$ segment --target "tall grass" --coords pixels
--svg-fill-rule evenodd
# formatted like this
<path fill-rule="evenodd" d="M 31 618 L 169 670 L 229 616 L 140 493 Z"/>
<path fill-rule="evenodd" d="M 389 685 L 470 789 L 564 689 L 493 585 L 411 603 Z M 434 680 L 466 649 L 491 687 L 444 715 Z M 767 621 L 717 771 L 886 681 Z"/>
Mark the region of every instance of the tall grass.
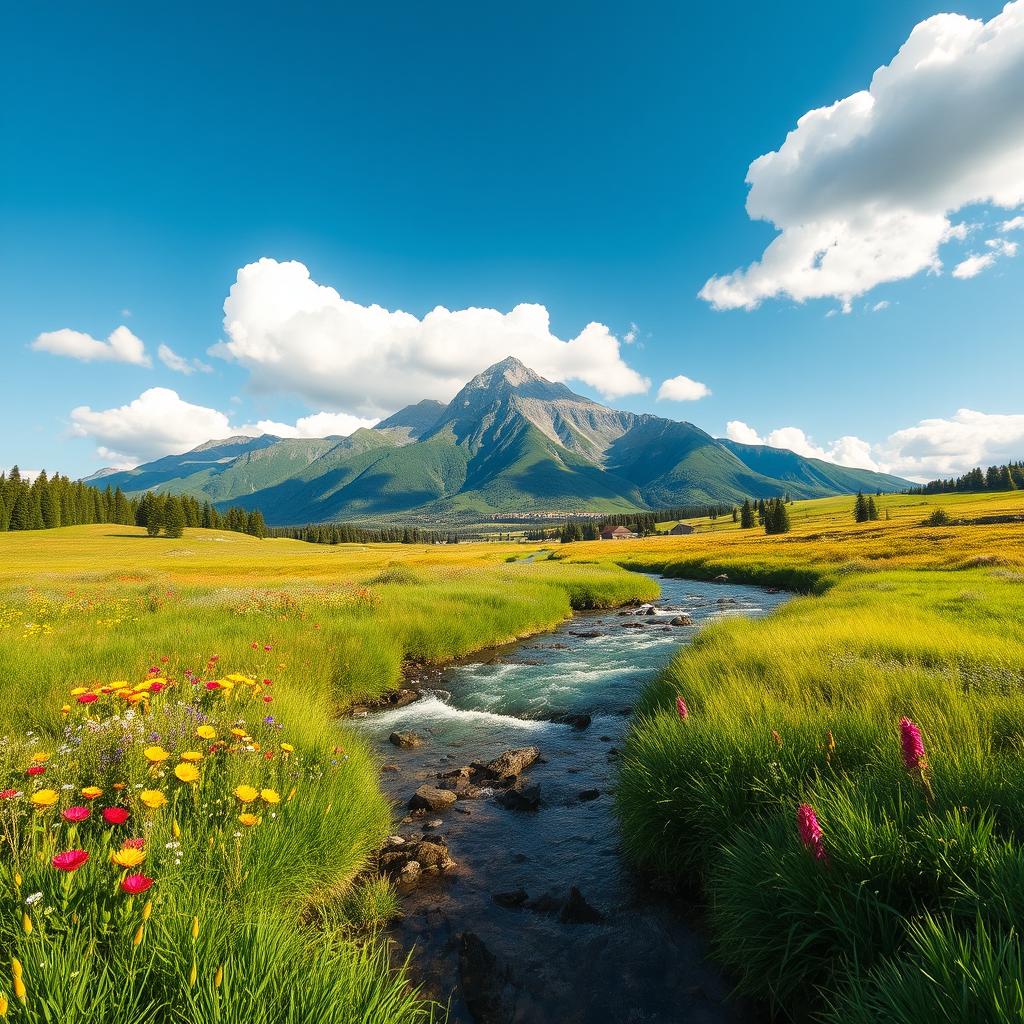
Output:
<path fill-rule="evenodd" d="M 625 751 L 617 797 L 627 851 L 635 861 L 670 884 L 703 882 L 716 950 L 744 993 L 765 999 L 783 1016 L 821 1015 L 829 1021 L 916 1020 L 932 1010 L 939 1021 L 1013 1021 L 1021 1019 L 1020 922 L 1024 906 L 1024 597 L 1020 574 L 1003 566 L 1020 557 L 1018 535 L 1014 544 L 994 547 L 995 568 L 858 572 L 835 578 L 822 562 L 804 568 L 822 574 L 823 596 L 797 598 L 761 622 L 730 620 L 704 630 L 645 693 Z M 925 781 L 902 760 L 899 721 L 904 715 L 919 725 L 928 755 Z M 958 553 L 938 551 L 926 530 L 904 536 L 900 563 L 920 565 L 923 547 L 934 563 L 964 564 Z M 795 815 L 801 802 L 815 810 L 827 858 L 820 861 L 802 846 Z M 721 556 L 716 535 L 704 554 L 711 563 Z M 690 715 L 681 720 L 674 705 L 683 695 Z M 772 550 L 764 560 L 780 566 L 785 555 Z"/>

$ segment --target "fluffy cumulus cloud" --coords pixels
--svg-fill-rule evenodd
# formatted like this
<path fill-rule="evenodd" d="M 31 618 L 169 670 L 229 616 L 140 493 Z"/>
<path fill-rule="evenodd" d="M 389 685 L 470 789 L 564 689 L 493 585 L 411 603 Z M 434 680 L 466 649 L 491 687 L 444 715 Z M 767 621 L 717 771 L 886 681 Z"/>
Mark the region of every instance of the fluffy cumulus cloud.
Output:
<path fill-rule="evenodd" d="M 212 372 L 212 367 L 196 358 L 191 359 L 181 356 L 167 345 L 162 342 L 158 348 L 158 357 L 165 366 L 173 371 L 188 375 L 198 371 L 206 373 Z"/>
<path fill-rule="evenodd" d="M 346 300 L 334 288 L 314 282 L 304 264 L 263 258 L 240 269 L 224 305 L 225 339 L 210 351 L 249 369 L 256 390 L 295 392 L 313 405 L 373 416 L 425 398 L 449 400 L 466 381 L 485 367 L 512 354 L 544 376 L 560 381 L 582 381 L 608 398 L 645 392 L 651 384 L 624 361 L 619 340 L 602 324 L 590 323 L 575 337 L 564 341 L 551 332 L 548 311 L 539 304 L 520 304 L 507 313 L 483 307 L 452 311 L 439 306 L 422 317 Z"/>
<path fill-rule="evenodd" d="M 151 362 L 145 351 L 144 343 L 125 326 L 121 325 L 112 332 L 105 341 L 94 338 L 89 334 L 66 328 L 39 334 L 32 342 L 30 347 L 35 350 L 72 358 L 86 362 L 100 361 L 128 363 L 148 367 Z"/>
<path fill-rule="evenodd" d="M 269 420 L 233 425 L 228 415 L 216 409 L 187 402 L 171 389 L 158 387 L 149 389 L 127 405 L 104 410 L 94 410 L 87 406 L 77 407 L 70 414 L 72 436 L 93 439 L 97 453 L 108 465 L 124 469 L 167 455 L 185 452 L 209 440 L 238 435 L 258 436 L 265 433 L 290 438 L 324 437 L 350 434 L 359 427 L 372 427 L 378 421 L 344 414 L 323 412 L 301 417 L 293 424 Z"/>
<path fill-rule="evenodd" d="M 877 69 L 867 89 L 803 115 L 778 150 L 759 157 L 749 166 L 747 210 L 751 218 L 772 222 L 780 231 L 756 263 L 708 280 L 699 294 L 717 309 L 754 308 L 766 299 L 785 295 L 800 302 L 817 297 L 835 297 L 845 304 L 881 283 L 941 269 L 940 247 L 952 239 L 964 239 L 967 228 L 950 220 L 957 210 L 982 202 L 1011 210 L 1024 202 L 1024 0 L 1014 0 L 987 23 L 954 14 L 938 14 L 918 24 L 890 64 Z M 1020 218 L 1012 217 L 1002 226 L 1016 225 Z"/>
<path fill-rule="evenodd" d="M 923 480 L 959 475 L 973 468 L 1019 459 L 1024 447 L 1024 414 L 991 414 L 962 408 L 951 417 L 926 419 L 911 427 L 895 431 L 880 443 L 872 444 L 856 436 L 846 435 L 823 446 L 817 445 L 801 428 L 790 426 L 777 428 L 762 436 L 744 421 L 734 420 L 727 423 L 726 436 L 736 442 L 786 448 L 808 457 L 821 459 L 843 466 L 881 471 L 916 480 Z"/>
<path fill-rule="evenodd" d="M 657 400 L 684 401 L 693 401 L 709 396 L 712 392 L 706 385 L 683 375 L 679 375 L 662 382 L 657 394 Z"/>
<path fill-rule="evenodd" d="M 973 253 L 956 265 L 953 271 L 953 276 L 959 279 L 968 279 L 976 276 L 993 265 L 1001 257 L 1012 257 L 1016 255 L 1018 247 L 1017 242 L 1010 242 L 1004 239 L 988 239 L 985 244 L 988 248 L 988 252 L 980 253 Z"/>

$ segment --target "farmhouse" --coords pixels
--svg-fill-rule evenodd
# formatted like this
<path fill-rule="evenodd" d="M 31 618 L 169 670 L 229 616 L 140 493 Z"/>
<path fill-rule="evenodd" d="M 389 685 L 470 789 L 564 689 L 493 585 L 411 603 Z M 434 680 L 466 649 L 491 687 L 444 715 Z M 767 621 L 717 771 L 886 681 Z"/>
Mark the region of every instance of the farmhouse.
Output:
<path fill-rule="evenodd" d="M 680 522 L 673 526 L 669 532 L 672 535 L 685 535 L 694 533 L 695 529 L 692 525 Z"/>
<path fill-rule="evenodd" d="M 636 538 L 638 535 L 630 530 L 626 526 L 609 526 L 602 530 L 600 535 L 602 540 L 623 540 Z"/>

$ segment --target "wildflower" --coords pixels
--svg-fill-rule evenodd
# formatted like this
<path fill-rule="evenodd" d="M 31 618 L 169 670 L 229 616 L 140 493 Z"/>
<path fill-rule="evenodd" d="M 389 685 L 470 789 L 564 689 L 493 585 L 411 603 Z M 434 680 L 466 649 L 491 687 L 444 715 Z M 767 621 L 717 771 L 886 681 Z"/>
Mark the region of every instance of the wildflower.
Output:
<path fill-rule="evenodd" d="M 87 819 L 90 815 L 90 809 L 85 806 L 77 805 L 66 808 L 62 813 L 62 817 L 67 821 L 71 823 L 78 823 Z"/>
<path fill-rule="evenodd" d="M 261 816 L 250 813 L 241 813 L 238 817 L 239 822 L 246 827 L 253 827 L 261 823 Z"/>
<path fill-rule="evenodd" d="M 771 735 L 776 746 L 780 749 L 783 745 L 783 741 L 780 733 L 777 730 L 773 729 L 771 731 Z"/>
<path fill-rule="evenodd" d="M 797 826 L 800 839 L 805 848 L 813 854 L 814 858 L 826 864 L 828 863 L 828 856 L 824 845 L 822 831 L 815 812 L 809 804 L 801 803 L 797 811 Z"/>
<path fill-rule="evenodd" d="M 192 941 L 198 940 L 200 926 L 198 916 L 194 916 L 192 921 L 191 932 Z"/>
<path fill-rule="evenodd" d="M 247 738 L 247 734 L 246 730 L 239 728 L 235 727 L 230 730 L 231 734 L 236 737 L 244 739 Z"/>
<path fill-rule="evenodd" d="M 20 973 L 14 977 L 13 982 L 14 993 L 16 997 L 23 1005 L 27 1003 L 27 990 L 22 976 Z"/>
<path fill-rule="evenodd" d="M 22 922 L 22 929 L 25 936 L 30 935 L 33 929 L 32 923 L 28 913 L 23 911 Z"/>
<path fill-rule="evenodd" d="M 195 763 L 201 761 L 203 756 L 201 752 L 197 751 L 184 751 L 179 756 L 184 762 Z"/>
<path fill-rule="evenodd" d="M 131 869 L 140 866 L 144 861 L 147 855 L 144 851 L 133 848 L 129 848 L 111 852 L 110 859 L 113 864 L 120 867 Z"/>
<path fill-rule="evenodd" d="M 242 803 L 249 803 L 259 798 L 260 792 L 252 786 L 242 784 L 236 787 L 232 794 Z"/>
<path fill-rule="evenodd" d="M 216 739 L 217 736 L 217 732 L 215 728 L 209 725 L 204 724 L 197 727 L 196 732 L 197 736 L 203 739 L 208 740 Z"/>
<path fill-rule="evenodd" d="M 176 819 L 172 821 L 172 836 L 176 839 L 180 838 L 181 834 L 181 829 Z"/>
<path fill-rule="evenodd" d="M 682 696 L 677 696 L 676 703 L 677 714 L 681 720 L 686 720 L 689 716 L 689 710 Z"/>
<path fill-rule="evenodd" d="M 58 798 L 58 793 L 52 789 L 44 789 L 34 792 L 30 797 L 30 801 L 37 810 L 44 810 L 53 806 L 56 802 Z"/>
<path fill-rule="evenodd" d="M 906 717 L 902 717 L 899 722 L 904 763 L 908 772 L 921 772 L 926 765 L 926 755 L 920 730 L 916 724 Z"/>
<path fill-rule="evenodd" d="M 196 958 L 193 956 L 189 977 L 189 986 L 190 988 L 194 987 L 197 980 L 197 975 L 198 971 Z"/>
<path fill-rule="evenodd" d="M 91 692 L 87 692 L 77 697 L 77 702 L 81 704 L 89 704 L 94 702 L 98 699 L 98 695 Z"/>
<path fill-rule="evenodd" d="M 122 880 L 120 886 L 122 891 L 129 895 L 139 895 L 149 890 L 153 883 L 153 878 L 140 873 L 126 875 Z"/>
<path fill-rule="evenodd" d="M 43 764 L 51 759 L 52 755 L 51 753 L 40 751 L 38 751 L 32 754 L 31 761 L 35 764 Z"/>
<path fill-rule="evenodd" d="M 148 921 L 152 915 L 153 905 L 152 899 L 149 899 L 144 906 L 142 912 L 142 921 Z M 146 877 L 144 876 L 135 876 L 138 877 Z M 150 878 L 150 884 L 152 881 Z M 146 888 L 148 888 L 147 884 Z"/>
<path fill-rule="evenodd" d="M 218 968 L 215 974 L 214 982 L 215 988 L 219 989 L 222 983 L 224 975 L 224 967 L 222 963 Z"/>
<path fill-rule="evenodd" d="M 273 789 L 265 788 L 260 791 L 260 796 L 264 802 L 270 805 L 276 805 L 280 803 L 280 795 Z"/>
<path fill-rule="evenodd" d="M 286 754 L 294 753 L 295 747 L 291 744 L 283 741 L 280 745 L 281 750 Z"/>
<path fill-rule="evenodd" d="M 159 764 L 164 762 L 170 757 L 170 753 L 162 747 L 158 745 L 153 745 L 145 748 L 143 752 L 145 758 L 152 764 Z"/>
<path fill-rule="evenodd" d="M 70 872 L 76 871 L 84 865 L 89 859 L 89 852 L 79 849 L 73 849 L 57 854 L 52 858 L 51 863 L 54 868 L 61 871 Z"/>
<path fill-rule="evenodd" d="M 94 800 L 103 795 L 103 790 L 95 786 L 87 786 L 81 790 L 81 795 L 88 800 Z"/>
<path fill-rule="evenodd" d="M 132 943 L 133 947 L 138 947 L 144 939 L 144 924 L 140 924 L 135 932 Z"/>
<path fill-rule="evenodd" d="M 181 781 L 185 783 L 192 784 L 198 782 L 199 778 L 199 773 L 195 766 L 184 762 L 178 764 L 174 770 L 175 776 Z"/>
<path fill-rule="evenodd" d="M 102 816 L 105 822 L 109 825 L 117 825 L 124 824 L 130 816 L 130 811 L 126 808 L 118 806 L 112 806 L 103 809 Z"/>
<path fill-rule="evenodd" d="M 25 905 L 31 907 L 43 899 L 43 894 L 40 890 L 31 894 L 25 898 Z"/>
<path fill-rule="evenodd" d="M 122 844 L 122 849 L 144 849 L 145 845 L 145 839 L 140 837 L 138 838 L 133 838 L 125 839 Z"/>
<path fill-rule="evenodd" d="M 152 810 L 158 809 L 167 804 L 167 797 L 160 790 L 142 790 L 139 797 L 144 806 Z"/>
<path fill-rule="evenodd" d="M 6 789 L 0 792 L 0 799 L 6 800 L 14 798 L 19 795 L 19 791 L 15 789 Z"/>
<path fill-rule="evenodd" d="M 205 686 L 207 690 L 212 691 L 222 688 L 222 684 L 215 680 L 206 682 Z"/>
<path fill-rule="evenodd" d="M 830 729 L 827 733 L 826 747 L 829 753 L 834 752 L 836 748 L 836 741 Z"/>
<path fill-rule="evenodd" d="M 8 1013 L 9 1003 L 6 994 L 0 991 L 0 1018 L 6 1018 Z"/>

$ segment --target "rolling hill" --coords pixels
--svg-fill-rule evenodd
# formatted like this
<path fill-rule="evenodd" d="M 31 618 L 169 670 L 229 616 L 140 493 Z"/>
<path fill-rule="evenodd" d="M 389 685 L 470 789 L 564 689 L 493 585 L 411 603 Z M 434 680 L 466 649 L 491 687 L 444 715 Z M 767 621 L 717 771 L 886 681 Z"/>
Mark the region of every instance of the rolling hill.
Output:
<path fill-rule="evenodd" d="M 347 437 L 320 438 L 230 437 L 123 472 L 103 471 L 94 478 L 130 493 L 152 490 L 191 495 L 217 504 L 259 508 L 272 525 L 389 517 L 405 513 L 442 518 L 525 512 L 626 511 L 705 502 L 732 502 L 787 493 L 798 499 L 866 491 L 899 491 L 910 483 L 900 478 L 806 458 L 790 451 L 717 439 L 691 423 L 610 409 L 543 378 L 511 356 L 478 374 L 446 405 L 429 399 L 401 410 L 371 429 L 360 429 Z"/>

